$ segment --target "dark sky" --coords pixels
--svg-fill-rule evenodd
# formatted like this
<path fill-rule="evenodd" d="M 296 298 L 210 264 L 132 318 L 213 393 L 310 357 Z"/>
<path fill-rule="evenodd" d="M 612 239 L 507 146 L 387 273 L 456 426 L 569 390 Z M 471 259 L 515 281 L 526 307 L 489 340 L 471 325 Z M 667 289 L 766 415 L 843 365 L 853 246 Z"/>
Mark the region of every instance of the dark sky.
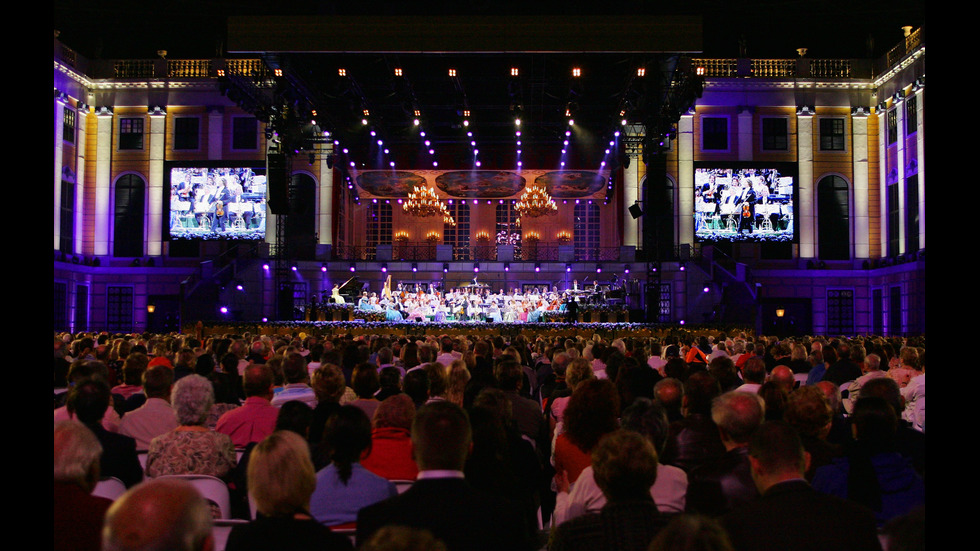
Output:
<path fill-rule="evenodd" d="M 135 2 L 131 0 L 94 0 L 90 2 L 54 0 L 54 26 L 63 42 L 89 58 L 154 58 L 158 49 L 166 49 L 171 59 L 221 56 L 225 52 L 226 16 L 231 15 L 457 15 L 507 14 L 522 15 L 562 15 L 694 14 L 703 16 L 704 55 L 708 57 L 738 57 L 740 37 L 745 40 L 748 57 L 795 58 L 795 48 L 808 47 L 808 58 L 868 57 L 870 43 L 873 57 L 880 56 L 902 39 L 901 25 L 924 26 L 925 18 L 924 0 L 762 0 L 686 0 L 682 6 L 665 6 L 663 1 L 634 0 L 621 7 L 610 7 L 600 0 L 562 2 L 523 0 L 439 0 L 373 0 L 369 2 L 349 2 L 306 0 L 160 0 L 156 2 Z"/>

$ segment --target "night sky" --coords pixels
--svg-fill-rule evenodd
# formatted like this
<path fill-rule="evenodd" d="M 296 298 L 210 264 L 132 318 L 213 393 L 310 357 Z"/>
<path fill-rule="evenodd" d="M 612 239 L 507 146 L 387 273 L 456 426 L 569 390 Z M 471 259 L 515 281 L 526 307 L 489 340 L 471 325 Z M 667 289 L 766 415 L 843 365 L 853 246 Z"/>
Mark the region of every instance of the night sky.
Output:
<path fill-rule="evenodd" d="M 739 57 L 739 40 L 744 40 L 748 57 L 793 58 L 797 47 L 808 47 L 808 57 L 832 58 L 879 57 L 901 40 L 903 25 L 921 26 L 925 24 L 925 0 L 893 0 L 885 3 L 877 0 L 701 0 L 685 1 L 683 7 L 663 6 L 664 2 L 632 1 L 621 7 L 609 7 L 607 2 L 500 0 L 471 0 L 464 5 L 454 0 L 432 1 L 378 0 L 371 2 L 235 0 L 163 0 L 159 2 L 134 2 L 130 0 L 96 0 L 89 2 L 54 0 L 54 27 L 63 43 L 90 58 L 156 58 L 156 50 L 167 49 L 169 59 L 219 57 L 226 53 L 226 15 L 362 15 L 375 13 L 386 15 L 531 15 L 623 15 L 638 14 L 701 15 L 703 19 L 703 48 L 705 57 Z"/>

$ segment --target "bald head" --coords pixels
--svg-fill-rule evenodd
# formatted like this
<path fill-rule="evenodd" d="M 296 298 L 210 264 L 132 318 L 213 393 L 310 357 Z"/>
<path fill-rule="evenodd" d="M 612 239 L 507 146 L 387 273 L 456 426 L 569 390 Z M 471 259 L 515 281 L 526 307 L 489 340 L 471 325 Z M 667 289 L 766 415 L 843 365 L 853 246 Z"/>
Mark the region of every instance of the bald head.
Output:
<path fill-rule="evenodd" d="M 794 375 L 791 369 L 784 365 L 776 365 L 773 369 L 769 376 L 769 380 L 775 383 L 788 392 L 792 391 L 795 385 L 795 380 Z"/>
<path fill-rule="evenodd" d="M 103 551 L 210 551 L 214 544 L 211 534 L 211 514 L 209 506 L 193 486 L 183 480 L 169 479 L 156 479 L 138 485 L 128 491 L 111 506 L 106 515 L 103 531 Z"/>

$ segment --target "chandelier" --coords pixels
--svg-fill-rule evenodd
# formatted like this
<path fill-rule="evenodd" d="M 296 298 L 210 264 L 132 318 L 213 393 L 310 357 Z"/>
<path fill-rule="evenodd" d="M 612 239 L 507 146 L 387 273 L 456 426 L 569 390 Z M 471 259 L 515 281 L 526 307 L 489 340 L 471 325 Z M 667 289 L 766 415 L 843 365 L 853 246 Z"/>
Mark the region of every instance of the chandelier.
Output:
<path fill-rule="evenodd" d="M 545 186 L 534 183 L 527 187 L 520 199 L 516 204 L 515 208 L 522 216 L 533 217 L 556 214 L 557 210 L 557 205 L 547 192 Z"/>
<path fill-rule="evenodd" d="M 446 224 L 452 226 L 456 225 L 455 221 L 450 214 L 446 205 L 438 197 L 433 187 L 426 187 L 422 184 L 415 184 L 408 195 L 408 200 L 403 203 L 403 208 L 404 212 L 410 215 L 420 217 L 441 216 Z"/>

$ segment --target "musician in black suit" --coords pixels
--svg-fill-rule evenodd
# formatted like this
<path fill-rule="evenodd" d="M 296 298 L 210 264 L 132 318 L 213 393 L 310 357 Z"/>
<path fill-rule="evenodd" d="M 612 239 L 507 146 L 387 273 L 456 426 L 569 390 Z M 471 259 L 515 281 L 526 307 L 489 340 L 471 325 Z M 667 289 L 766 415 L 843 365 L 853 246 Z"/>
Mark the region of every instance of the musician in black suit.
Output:
<path fill-rule="evenodd" d="M 412 487 L 400 495 L 361 509 L 357 519 L 357 544 L 361 545 L 383 526 L 398 525 L 427 529 L 437 538 L 443 541 L 450 551 L 526 550 L 531 548 L 525 523 L 519 507 L 500 498 L 478 491 L 464 479 L 463 468 L 472 444 L 469 420 L 463 409 L 448 401 L 436 401 L 419 408 L 411 430 L 414 458 L 420 470 L 417 480 Z"/>
<path fill-rule="evenodd" d="M 746 191 L 744 200 L 740 206 L 738 214 L 739 218 L 739 234 L 743 229 L 747 229 L 750 234 L 753 232 L 753 226 L 755 218 L 755 205 L 757 201 L 757 195 L 750 186 Z"/>

